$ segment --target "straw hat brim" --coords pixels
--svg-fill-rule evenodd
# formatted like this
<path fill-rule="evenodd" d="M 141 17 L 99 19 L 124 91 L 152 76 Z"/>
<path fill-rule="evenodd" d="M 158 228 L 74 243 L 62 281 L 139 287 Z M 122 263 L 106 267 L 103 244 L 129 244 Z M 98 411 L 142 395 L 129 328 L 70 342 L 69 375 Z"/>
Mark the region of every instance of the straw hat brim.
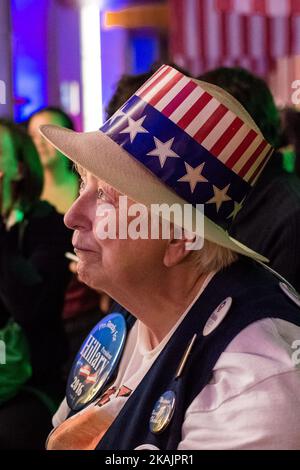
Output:
<path fill-rule="evenodd" d="M 64 155 L 77 164 L 130 198 L 149 207 L 152 204 L 166 204 L 171 205 L 176 203 L 182 206 L 187 203 L 126 151 L 101 131 L 81 133 L 53 125 L 44 125 L 39 128 L 42 136 Z M 262 262 L 268 262 L 267 258 L 257 253 L 228 235 L 228 233 L 208 218 L 204 216 L 204 238 L 208 240 L 246 256 Z M 193 217 L 196 218 L 196 209 L 193 209 Z"/>

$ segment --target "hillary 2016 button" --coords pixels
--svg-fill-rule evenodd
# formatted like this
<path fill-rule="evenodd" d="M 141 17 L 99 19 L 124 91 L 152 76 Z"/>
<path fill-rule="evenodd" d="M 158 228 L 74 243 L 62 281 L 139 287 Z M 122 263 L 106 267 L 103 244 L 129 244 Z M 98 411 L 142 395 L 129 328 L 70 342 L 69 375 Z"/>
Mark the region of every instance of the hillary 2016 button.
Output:
<path fill-rule="evenodd" d="M 217 328 L 217 327 L 223 320 L 226 315 L 230 309 L 232 304 L 232 297 L 227 297 L 226 299 L 222 301 L 220 305 L 214 310 L 212 314 L 207 321 L 204 327 L 203 332 L 203 336 L 207 336 L 208 335 Z"/>
<path fill-rule="evenodd" d="M 109 380 L 117 366 L 122 353 L 126 337 L 126 322 L 123 316 L 119 313 L 113 313 L 103 318 L 92 330 L 82 345 L 76 357 L 71 369 L 68 379 L 66 391 L 66 397 L 68 405 L 72 410 L 79 410 L 95 399 L 103 387 Z"/>
<path fill-rule="evenodd" d="M 156 434 L 160 433 L 166 429 L 172 419 L 175 407 L 175 393 L 170 390 L 162 394 L 156 403 L 152 412 L 149 425 L 152 433 Z"/>
<path fill-rule="evenodd" d="M 296 305 L 300 307 L 300 294 L 291 286 L 283 282 L 279 282 L 279 285 L 281 289 Z"/>

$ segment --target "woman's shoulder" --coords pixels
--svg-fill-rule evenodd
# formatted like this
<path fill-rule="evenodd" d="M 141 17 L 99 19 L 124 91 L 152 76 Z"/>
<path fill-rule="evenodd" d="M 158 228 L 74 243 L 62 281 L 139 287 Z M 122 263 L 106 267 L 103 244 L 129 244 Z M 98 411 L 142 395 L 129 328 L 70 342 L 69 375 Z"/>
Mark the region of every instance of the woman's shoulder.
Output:
<path fill-rule="evenodd" d="M 72 231 L 65 226 L 63 214 L 58 213 L 54 206 L 47 201 L 41 200 L 34 204 L 31 209 L 25 217 L 27 229 L 27 233 L 41 237 L 45 240 L 51 240 L 59 238 L 60 240 L 71 244 Z"/>
<path fill-rule="evenodd" d="M 57 217 L 62 219 L 63 215 L 58 213 L 54 206 L 47 201 L 45 200 L 40 200 L 36 202 L 35 202 L 28 212 L 27 217 L 32 220 L 35 219 L 51 217 Z"/>

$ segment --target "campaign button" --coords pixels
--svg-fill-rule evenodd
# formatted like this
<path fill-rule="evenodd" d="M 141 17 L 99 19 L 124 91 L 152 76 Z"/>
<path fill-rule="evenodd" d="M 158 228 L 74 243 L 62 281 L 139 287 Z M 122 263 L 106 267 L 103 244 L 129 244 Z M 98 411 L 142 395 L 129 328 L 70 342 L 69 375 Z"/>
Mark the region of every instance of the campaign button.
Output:
<path fill-rule="evenodd" d="M 214 310 L 212 314 L 207 321 L 204 327 L 203 332 L 203 336 L 206 336 L 213 332 L 223 320 L 230 309 L 232 304 L 232 297 L 227 297 L 226 299 L 222 301 L 220 305 Z"/>
<path fill-rule="evenodd" d="M 101 392 L 104 386 L 108 383 L 118 364 L 125 344 L 127 327 L 124 316 L 119 313 L 113 313 L 103 318 L 91 331 L 83 343 L 73 363 L 68 379 L 66 391 L 66 397 L 68 405 L 72 410 L 78 411 L 94 400 Z"/>
<path fill-rule="evenodd" d="M 152 412 L 149 425 L 151 433 L 158 434 L 166 429 L 172 419 L 175 408 L 175 401 L 176 403 L 175 394 L 173 391 L 170 390 L 163 393 L 157 401 Z"/>

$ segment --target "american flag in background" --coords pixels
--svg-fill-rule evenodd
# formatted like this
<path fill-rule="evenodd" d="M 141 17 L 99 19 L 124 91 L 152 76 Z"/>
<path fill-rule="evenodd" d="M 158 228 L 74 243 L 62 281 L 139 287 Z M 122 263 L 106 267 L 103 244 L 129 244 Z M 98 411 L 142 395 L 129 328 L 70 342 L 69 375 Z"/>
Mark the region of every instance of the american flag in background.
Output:
<path fill-rule="evenodd" d="M 291 82 L 300 78 L 299 72 L 300 58 L 293 57 L 300 53 L 300 0 L 169 0 L 171 20 L 170 47 L 172 61 L 185 68 L 194 75 L 200 74 L 204 71 L 220 66 L 241 66 L 269 79 L 274 93 L 280 102 L 287 102 L 291 94 Z M 293 56 L 292 60 L 286 59 Z"/>
<path fill-rule="evenodd" d="M 300 0 L 216 0 L 216 5 L 219 10 L 224 11 L 234 11 L 241 14 L 258 14 L 272 16 L 276 17 L 279 16 L 287 16 L 295 14 L 300 14 Z"/>

